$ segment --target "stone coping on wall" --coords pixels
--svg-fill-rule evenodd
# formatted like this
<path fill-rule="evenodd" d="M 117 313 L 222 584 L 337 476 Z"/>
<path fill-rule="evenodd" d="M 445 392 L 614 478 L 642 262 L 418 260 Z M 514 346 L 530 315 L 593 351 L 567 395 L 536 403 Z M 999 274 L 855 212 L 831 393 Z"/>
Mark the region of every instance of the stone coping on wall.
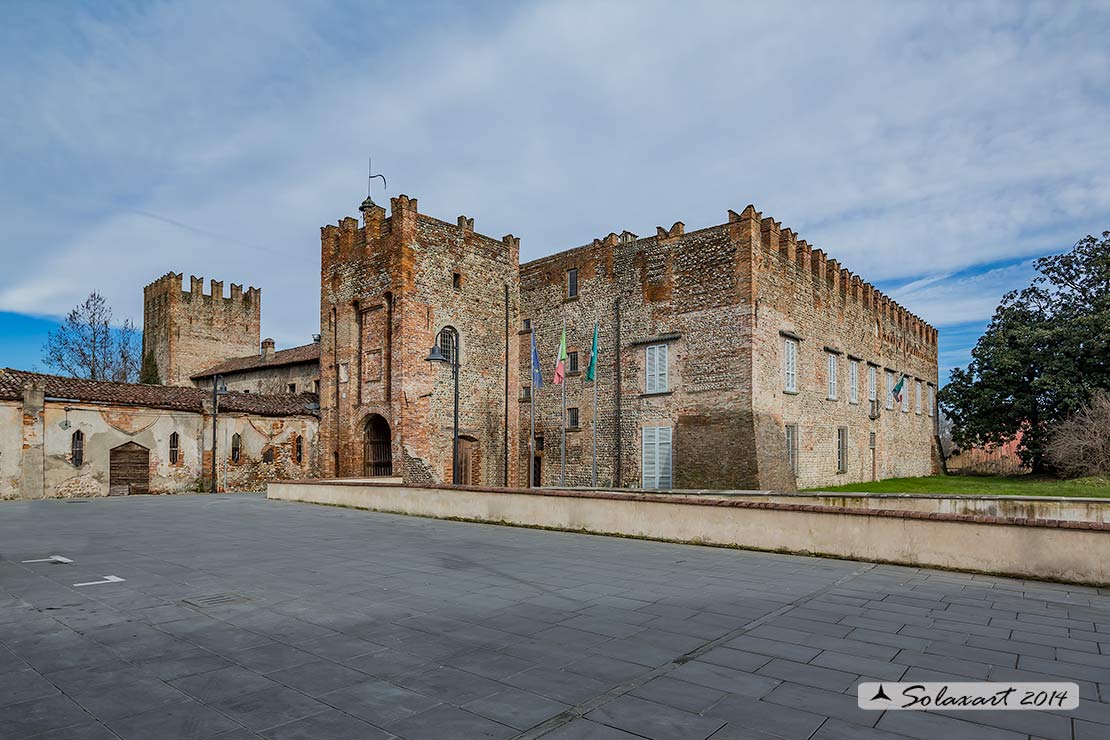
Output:
<path fill-rule="evenodd" d="M 1095 522 L 1052 519 L 1037 519 L 876 508 L 864 508 L 743 500 L 739 496 L 845 496 L 837 492 L 817 492 L 797 493 L 753 490 L 746 491 L 677 490 L 666 493 L 649 492 L 643 489 L 612 490 L 608 489 L 542 488 L 519 488 L 430 484 L 406 484 L 395 479 L 345 478 L 278 481 L 272 482 L 284 484 L 364 487 L 368 486 L 468 491 L 491 493 L 597 499 L 639 501 L 658 503 L 835 514 L 855 516 L 958 522 L 974 524 L 1088 530 L 1110 532 L 1110 524 Z M 925 498 L 1057 501 L 1077 501 L 1110 504 L 1110 500 L 1066 497 L 1026 497 L 907 494 L 876 494 L 856 493 L 846 497 L 876 498 Z"/>

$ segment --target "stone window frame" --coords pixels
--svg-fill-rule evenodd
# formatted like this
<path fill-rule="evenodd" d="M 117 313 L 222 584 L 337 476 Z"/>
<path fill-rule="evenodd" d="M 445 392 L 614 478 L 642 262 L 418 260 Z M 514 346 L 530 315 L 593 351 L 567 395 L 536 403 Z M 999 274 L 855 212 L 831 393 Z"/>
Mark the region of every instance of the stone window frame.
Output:
<path fill-rule="evenodd" d="M 230 449 L 231 462 L 234 464 L 240 464 L 242 461 L 242 438 L 240 433 L 237 432 L 232 435 Z"/>
<path fill-rule="evenodd" d="M 521 386 L 521 395 L 520 402 L 525 403 L 530 403 L 532 400 L 532 396 L 531 392 L 532 386 L 529 384 L 525 384 Z"/>
<path fill-rule="evenodd" d="M 568 301 L 577 299 L 580 293 L 579 276 L 577 267 L 572 267 L 565 270 L 564 291 L 564 300 Z"/>
<path fill-rule="evenodd" d="M 580 416 L 578 407 L 567 407 L 567 425 L 568 431 L 572 430 L 576 430 L 580 428 Z"/>
<path fill-rule="evenodd" d="M 837 474 L 847 474 L 848 441 L 848 426 L 839 426 L 836 435 Z"/>
<path fill-rule="evenodd" d="M 169 437 L 168 452 L 169 461 L 171 465 L 177 465 L 181 463 L 180 446 L 180 437 L 178 432 L 174 430 Z"/>
<path fill-rule="evenodd" d="M 452 276 L 452 290 L 461 290 L 463 286 L 464 282 L 463 274 L 458 271 L 453 271 Z"/>
<path fill-rule="evenodd" d="M 82 430 L 78 429 L 71 434 L 71 461 L 75 468 L 79 468 L 83 465 L 84 459 L 84 442 L 85 436 Z"/>
<path fill-rule="evenodd" d="M 579 352 L 577 349 L 569 350 L 568 348 L 567 357 L 567 375 L 579 375 L 581 372 L 579 361 Z"/>

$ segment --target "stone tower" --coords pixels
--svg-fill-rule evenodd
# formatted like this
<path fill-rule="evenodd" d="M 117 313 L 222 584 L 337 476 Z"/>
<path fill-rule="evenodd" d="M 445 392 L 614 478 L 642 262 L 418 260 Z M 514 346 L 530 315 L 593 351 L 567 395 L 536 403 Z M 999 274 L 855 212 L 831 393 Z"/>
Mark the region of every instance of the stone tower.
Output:
<path fill-rule="evenodd" d="M 210 280 L 210 294 L 203 292 L 203 279 L 191 275 L 189 290 L 182 290 L 182 274 L 170 272 L 144 287 L 144 316 L 143 353 L 152 352 L 157 363 L 161 381 L 167 385 L 190 386 L 192 375 L 227 359 L 257 354 L 259 346 L 261 290 L 250 286 L 244 293 L 242 285 L 231 284 L 230 297 L 223 297 L 223 281 Z"/>

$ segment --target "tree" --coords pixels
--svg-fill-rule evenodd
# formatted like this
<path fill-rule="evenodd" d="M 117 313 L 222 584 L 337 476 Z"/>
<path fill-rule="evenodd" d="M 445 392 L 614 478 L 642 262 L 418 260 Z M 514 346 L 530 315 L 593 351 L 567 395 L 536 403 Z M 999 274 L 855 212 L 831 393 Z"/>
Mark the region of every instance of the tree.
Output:
<path fill-rule="evenodd" d="M 953 440 L 962 447 L 1004 444 L 1022 433 L 1018 454 L 1035 473 L 1047 471 L 1046 444 L 1052 426 L 1078 411 L 1097 390 L 1110 388 L 1110 230 L 1099 239 L 1089 236 L 1077 242 L 1070 252 L 1037 259 L 1034 264 L 1039 274 L 1028 288 L 1006 294 L 986 330 L 972 351 L 972 361 L 966 369 L 954 369 L 949 383 L 939 394 L 939 402 L 953 422 Z"/>
<path fill-rule="evenodd" d="M 139 383 L 154 385 L 162 385 L 159 368 L 155 357 L 153 351 L 148 351 L 143 355 L 142 364 L 139 374 Z"/>
<path fill-rule="evenodd" d="M 1110 475 L 1110 435 L 1106 432 L 1110 424 L 1110 392 L 1099 391 L 1074 415 L 1054 426 L 1047 448 L 1047 456 L 1054 468 L 1067 476 L 1085 476 Z"/>
<path fill-rule="evenodd" d="M 134 382 L 138 374 L 141 342 L 140 335 L 130 320 L 126 320 L 119 326 L 112 326 L 112 311 L 105 298 L 94 290 L 83 302 L 70 311 L 61 325 L 50 333 L 43 349 L 43 363 L 55 371 L 74 377 L 109 381 Z"/>

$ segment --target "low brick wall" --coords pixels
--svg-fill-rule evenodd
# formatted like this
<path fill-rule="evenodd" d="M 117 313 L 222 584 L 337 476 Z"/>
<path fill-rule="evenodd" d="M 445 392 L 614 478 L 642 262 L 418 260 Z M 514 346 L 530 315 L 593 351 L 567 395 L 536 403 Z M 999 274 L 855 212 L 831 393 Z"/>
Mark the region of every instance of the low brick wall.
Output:
<path fill-rule="evenodd" d="M 864 509 L 723 497 L 542 489 L 535 490 L 440 486 L 418 487 L 399 484 L 341 480 L 270 483 L 267 498 L 355 507 L 391 513 L 568 530 L 700 544 L 726 546 L 992 573 L 1008 576 L 1101 585 L 1110 585 L 1110 525 L 1103 523 L 882 509 Z"/>

